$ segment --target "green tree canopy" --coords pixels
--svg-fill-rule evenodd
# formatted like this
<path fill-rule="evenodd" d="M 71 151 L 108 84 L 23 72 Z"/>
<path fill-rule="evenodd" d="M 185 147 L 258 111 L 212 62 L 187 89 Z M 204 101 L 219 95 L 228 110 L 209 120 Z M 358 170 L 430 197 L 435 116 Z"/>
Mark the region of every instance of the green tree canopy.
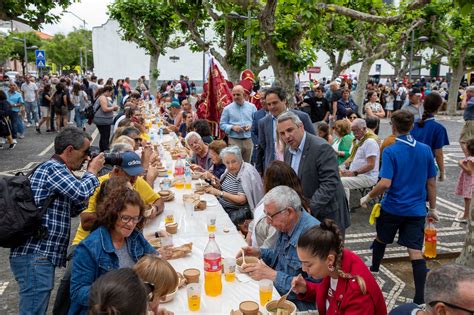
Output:
<path fill-rule="evenodd" d="M 59 21 L 61 15 L 52 13 L 52 9 L 59 8 L 66 9 L 71 4 L 78 1 L 76 0 L 57 0 L 53 1 L 47 0 L 0 0 L 0 20 L 14 20 L 28 25 L 35 29 L 39 29 L 43 23 L 54 23 Z"/>

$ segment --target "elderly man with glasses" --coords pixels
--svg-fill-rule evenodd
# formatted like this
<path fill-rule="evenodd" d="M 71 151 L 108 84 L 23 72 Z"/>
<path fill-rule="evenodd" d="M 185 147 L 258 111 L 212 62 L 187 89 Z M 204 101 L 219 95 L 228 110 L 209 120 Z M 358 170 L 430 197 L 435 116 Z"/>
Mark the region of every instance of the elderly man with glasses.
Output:
<path fill-rule="evenodd" d="M 243 247 L 246 256 L 255 256 L 261 258 L 261 262 L 253 264 L 246 264 L 244 271 L 249 273 L 250 277 L 255 280 L 268 279 L 272 280 L 277 291 L 282 295 L 287 293 L 291 286 L 291 282 L 293 277 L 299 274 L 307 275 L 302 270 L 302 266 L 297 254 L 297 242 L 300 236 L 306 231 L 312 227 L 318 225 L 319 221 L 313 217 L 302 208 L 300 199 L 298 195 L 294 190 L 287 186 L 277 186 L 268 192 L 264 197 L 264 212 L 268 223 L 280 232 L 276 245 L 272 248 L 267 248 Z M 297 300 L 295 293 L 290 293 L 288 299 L 295 303 L 300 311 L 306 310 L 314 308 L 314 304 Z M 242 255 L 239 251 L 238 256 Z"/>
<path fill-rule="evenodd" d="M 473 296 L 474 286 L 474 270 L 464 266 L 456 264 L 447 264 L 430 272 L 427 278 L 425 289 L 425 298 L 426 306 L 422 307 L 414 303 L 404 304 L 391 311 L 388 315 L 437 315 L 441 314 L 456 315 L 465 315 L 474 314 L 474 300 Z"/>

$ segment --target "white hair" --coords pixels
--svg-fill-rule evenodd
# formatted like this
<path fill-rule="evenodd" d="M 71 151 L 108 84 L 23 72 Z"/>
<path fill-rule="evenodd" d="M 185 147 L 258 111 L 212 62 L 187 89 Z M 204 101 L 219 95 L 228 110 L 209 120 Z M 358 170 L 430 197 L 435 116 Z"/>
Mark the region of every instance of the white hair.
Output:
<path fill-rule="evenodd" d="M 361 129 L 363 128 L 367 128 L 367 125 L 365 120 L 361 118 L 357 118 L 352 122 L 352 126 L 355 126 Z"/>
<path fill-rule="evenodd" d="M 185 141 L 188 145 L 189 140 L 193 137 L 197 137 L 200 140 L 202 140 L 202 137 L 196 132 L 192 131 L 188 133 L 187 134 L 185 138 Z"/>
<path fill-rule="evenodd" d="M 282 210 L 289 207 L 293 208 L 296 211 L 300 210 L 302 205 L 301 200 L 297 192 L 293 189 L 287 186 L 280 185 L 273 188 L 265 195 L 263 199 L 264 205 L 273 204 L 277 206 L 279 210 Z"/>
<path fill-rule="evenodd" d="M 279 123 L 283 122 L 287 120 L 291 120 L 292 122 L 298 126 L 304 125 L 303 124 L 301 120 L 296 114 L 291 111 L 287 111 L 285 112 L 284 112 L 278 116 L 277 121 Z"/>
<path fill-rule="evenodd" d="M 113 144 L 111 148 L 111 153 L 119 153 L 132 151 L 133 153 L 134 149 L 129 143 L 122 142 L 118 142 L 118 143 Z"/>
<path fill-rule="evenodd" d="M 222 150 L 220 154 L 221 159 L 224 159 L 225 156 L 229 154 L 233 154 L 241 163 L 243 160 L 240 148 L 239 147 L 234 145 L 234 146 L 227 147 L 223 149 Z"/>
<path fill-rule="evenodd" d="M 466 89 L 466 92 L 474 92 L 474 85 L 470 85 L 472 86 L 468 86 Z"/>

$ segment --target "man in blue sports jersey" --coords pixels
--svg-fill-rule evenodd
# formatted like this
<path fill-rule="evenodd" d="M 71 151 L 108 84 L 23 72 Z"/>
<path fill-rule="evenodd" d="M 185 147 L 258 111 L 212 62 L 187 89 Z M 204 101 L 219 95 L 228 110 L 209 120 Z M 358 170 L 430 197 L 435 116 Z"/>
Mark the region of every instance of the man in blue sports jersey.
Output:
<path fill-rule="evenodd" d="M 361 199 L 361 205 L 365 205 L 370 200 L 379 195 L 384 194 L 381 204 L 381 211 L 376 223 L 377 236 L 372 245 L 373 253 L 371 271 L 378 272 L 385 250 L 386 244 L 392 243 L 398 230 L 399 233 L 398 244 L 407 247 L 412 266 L 415 286 L 415 292 L 414 303 L 419 304 L 424 303 L 424 289 L 427 271 L 426 264 L 422 254 L 425 221 L 427 216 L 437 221 L 436 208 L 436 170 L 430 147 L 415 140 L 410 134 L 414 120 L 414 115 L 408 111 L 400 110 L 393 113 L 391 120 L 393 134 L 397 137 L 395 143 L 384 150 L 382 157 L 382 167 L 379 174 L 381 179 L 371 191 Z M 426 200 L 429 200 L 429 212 L 426 211 Z"/>

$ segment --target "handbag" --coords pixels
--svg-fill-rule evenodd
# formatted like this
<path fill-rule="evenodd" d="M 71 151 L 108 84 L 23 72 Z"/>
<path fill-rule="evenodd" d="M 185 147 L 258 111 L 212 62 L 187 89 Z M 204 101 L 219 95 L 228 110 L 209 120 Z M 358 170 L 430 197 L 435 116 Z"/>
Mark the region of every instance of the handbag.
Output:
<path fill-rule="evenodd" d="M 12 130 L 11 123 L 9 117 L 1 117 L 0 120 L 0 137 L 6 137 L 11 136 L 12 132 L 10 131 Z"/>

